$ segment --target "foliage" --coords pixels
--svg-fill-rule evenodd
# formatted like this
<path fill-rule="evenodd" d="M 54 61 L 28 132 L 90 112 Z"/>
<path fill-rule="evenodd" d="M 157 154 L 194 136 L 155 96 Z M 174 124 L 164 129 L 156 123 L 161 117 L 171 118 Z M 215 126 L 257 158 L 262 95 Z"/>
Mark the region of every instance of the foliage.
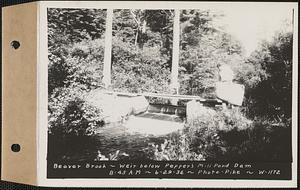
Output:
<path fill-rule="evenodd" d="M 248 115 L 254 117 L 256 116 L 265 117 L 269 120 L 274 120 L 278 122 L 284 122 L 291 117 L 292 99 L 292 33 L 289 32 L 285 33 L 278 33 L 271 42 L 263 42 L 260 48 L 252 54 L 248 61 L 251 67 L 256 69 L 254 71 L 247 70 L 247 74 L 242 77 L 245 82 L 248 74 L 255 75 L 254 80 L 246 82 L 248 87 L 246 93 L 246 103 L 248 110 Z"/>
<path fill-rule="evenodd" d="M 90 135 L 98 124 L 101 124 L 102 120 L 101 111 L 85 102 L 83 96 L 92 89 L 102 87 L 101 78 L 102 78 L 103 56 L 103 40 L 84 41 L 86 40 L 74 44 L 71 48 L 65 50 L 69 53 L 64 57 L 64 61 L 60 63 L 50 63 L 48 72 L 49 82 L 48 90 L 49 94 L 49 103 L 48 107 L 49 113 L 49 129 L 52 134 L 57 134 L 58 136 L 71 135 Z M 64 76 L 60 74 L 64 72 Z"/>
<path fill-rule="evenodd" d="M 203 156 L 201 154 L 197 154 L 194 152 L 190 150 L 189 143 L 187 140 L 186 136 L 183 134 L 179 135 L 181 136 L 176 136 L 176 138 L 173 138 L 169 140 L 165 140 L 165 142 L 159 146 L 154 144 L 150 144 L 150 152 L 151 150 L 153 155 L 155 156 L 151 159 L 163 161 L 161 160 L 168 161 L 172 160 L 181 161 L 179 160 L 184 161 L 190 160 L 197 161 L 201 161 L 205 160 Z"/>
<path fill-rule="evenodd" d="M 115 10 L 114 13 L 113 34 L 114 38 L 118 39 L 121 41 L 126 42 L 135 46 L 136 48 L 143 49 L 144 46 L 152 47 L 159 46 L 161 54 L 168 57 L 170 62 L 171 53 L 173 25 L 173 11 L 169 10 L 146 10 L 132 9 L 130 10 L 126 9 L 123 10 Z"/>
<path fill-rule="evenodd" d="M 49 51 L 48 78 L 48 108 L 49 112 L 48 117 L 49 121 L 48 126 L 50 134 L 55 135 L 58 137 L 75 135 L 78 136 L 90 135 L 94 133 L 97 126 L 103 126 L 101 110 L 84 101 L 84 95 L 92 89 L 102 87 L 101 81 L 102 77 L 104 46 L 103 36 L 105 28 L 105 21 L 106 11 L 98 9 L 70 9 L 48 8 L 48 47 Z"/>
<path fill-rule="evenodd" d="M 113 78 L 114 88 L 136 92 L 140 91 L 163 92 L 168 93 L 168 88 L 171 64 L 173 33 L 173 22 L 174 12 L 169 10 L 114 10 L 113 37 Z M 220 31 L 213 25 L 214 19 L 220 16 L 205 10 L 185 10 L 181 12 L 181 42 L 180 65 L 180 82 L 181 86 L 180 91 L 181 94 L 189 94 L 205 96 L 214 96 L 214 85 L 217 80 L 217 63 L 221 62 L 223 63 L 242 62 L 242 48 L 238 41 L 228 34 Z M 153 86 L 149 85 L 154 82 Z"/>
<path fill-rule="evenodd" d="M 172 138 L 166 139 L 164 143 L 159 146 L 157 145 L 151 145 L 154 154 L 153 159 L 158 160 L 209 160 L 213 158 L 218 158 L 226 152 L 226 144 L 220 137 L 220 132 L 226 132 L 234 130 L 239 131 L 244 130 L 250 128 L 251 122 L 243 116 L 238 109 L 231 110 L 227 109 L 220 111 L 216 111 L 211 109 L 207 109 L 202 115 L 191 121 L 187 122 L 182 132 L 181 132 L 176 136 Z"/>
<path fill-rule="evenodd" d="M 152 158 L 155 160 L 193 160 L 220 161 L 231 160 L 254 161 L 291 161 L 291 128 L 290 130 L 291 124 L 282 123 L 279 125 L 273 125 L 268 122 L 259 120 L 259 121 L 252 122 L 245 117 L 239 110 L 229 110 L 217 111 L 209 110 L 209 112 L 186 124 L 182 132 L 181 132 L 176 136 L 166 139 L 164 143 L 159 146 L 153 144 L 149 145 L 152 150 Z"/>
<path fill-rule="evenodd" d="M 243 64 L 243 49 L 239 42 L 230 35 L 219 29 L 219 27 L 213 24 L 214 20 L 222 15 L 213 15 L 210 11 L 202 10 L 183 10 L 181 16 L 181 28 L 182 32 L 181 37 L 180 66 L 180 94 L 199 95 L 203 97 L 215 97 L 214 90 L 215 83 L 218 79 L 218 75 L 217 64 L 227 64 L 231 65 L 234 63 Z"/>
<path fill-rule="evenodd" d="M 92 135 L 95 131 L 96 127 L 103 125 L 103 119 L 101 115 L 101 110 L 100 110 L 94 106 L 89 104 L 83 100 L 81 91 L 73 87 L 74 88 L 69 88 L 61 89 L 54 94 L 52 94 L 51 100 L 48 108 L 49 112 L 48 119 L 49 130 L 50 134 L 55 135 L 59 137 L 72 136 L 72 135 L 79 136 Z"/>
<path fill-rule="evenodd" d="M 220 112 L 209 111 L 193 121 L 186 124 L 182 138 L 184 138 L 183 142 L 188 142 L 188 145 L 176 140 L 168 140 L 169 147 L 164 145 L 163 151 L 157 151 L 159 156 L 155 155 L 155 159 L 162 160 L 175 150 L 174 149 L 179 146 L 189 147 L 186 152 L 198 155 L 202 155 L 205 160 L 239 160 L 264 161 L 268 160 L 277 161 L 291 161 L 291 123 L 292 79 L 292 33 L 278 33 L 271 42 L 264 41 L 259 49 L 254 52 L 244 64 L 239 63 L 243 60 L 238 61 L 241 57 L 236 54 L 228 58 L 228 54 L 223 60 L 228 61 L 236 73 L 236 80 L 246 86 L 246 97 L 243 109 L 248 116 L 255 120 L 253 121 L 246 119 L 238 109 L 228 110 L 226 109 Z M 200 67 L 194 62 L 194 68 L 190 61 L 188 68 L 193 70 L 191 77 L 195 77 L 195 75 Z M 187 55 L 185 60 L 190 60 L 193 56 Z M 203 72 L 208 74 L 208 71 Z"/>
<path fill-rule="evenodd" d="M 52 45 L 58 48 L 61 43 L 57 44 L 57 40 L 58 42 L 63 36 L 66 41 L 61 41 L 62 43 L 67 44 L 73 43 L 75 42 L 79 42 L 85 39 L 90 39 L 90 40 L 102 38 L 105 30 L 105 22 L 106 10 L 96 9 L 79 9 L 57 8 L 49 8 L 47 13 L 49 34 L 48 35 L 50 49 Z"/>
<path fill-rule="evenodd" d="M 117 151 L 113 153 L 109 153 L 108 157 L 107 158 L 104 154 L 103 156 L 99 150 L 97 156 L 94 160 L 95 161 L 103 161 L 112 160 L 114 161 L 122 159 L 125 157 L 128 157 L 129 155 L 125 153 L 120 153 L 120 152 L 118 149 Z"/>
<path fill-rule="evenodd" d="M 252 127 L 239 131 L 235 130 L 227 131 L 228 132 L 223 131 L 220 133 L 220 137 L 225 143 L 226 147 L 226 151 L 221 158 L 225 160 L 232 160 L 255 161 L 284 161 L 288 162 L 292 160 L 291 153 L 291 125 L 284 123 L 274 125 L 267 121 L 262 121 L 261 120 L 253 122 Z"/>
<path fill-rule="evenodd" d="M 73 66 L 75 66 L 79 63 L 84 64 L 83 61 L 88 64 L 97 63 L 101 66 L 103 59 L 103 45 L 100 39 L 103 37 L 105 26 L 105 19 L 106 11 L 98 9 L 69 9 L 49 8 L 47 13 L 48 23 L 48 48 L 49 52 L 48 59 L 49 57 L 48 72 L 48 92 L 50 95 L 55 88 L 67 86 L 73 82 L 69 75 L 75 76 L 77 74 L 74 70 Z M 101 73 L 103 69 L 99 68 L 96 73 Z"/>
<path fill-rule="evenodd" d="M 156 47 L 144 47 L 143 50 L 137 50 L 130 44 L 118 41 L 114 41 L 113 52 L 113 77 L 112 75 L 113 83 L 113 88 L 117 90 L 133 92 L 166 92 L 168 89 L 168 83 L 170 72 L 163 64 L 166 63 L 166 59 L 160 55 L 159 49 Z"/>
<path fill-rule="evenodd" d="M 239 131 L 244 130 L 251 127 L 251 121 L 246 118 L 238 109 L 226 109 L 219 111 L 214 111 L 207 108 L 207 112 L 201 115 L 192 121 L 188 122 L 184 128 L 184 132 L 189 139 L 190 143 L 191 150 L 198 154 L 202 154 L 206 159 L 213 158 L 217 158 L 225 152 L 226 152 L 226 148 L 224 143 L 222 139 L 220 139 L 220 132 L 223 131 L 225 132 L 234 130 Z"/>
<path fill-rule="evenodd" d="M 79 43 L 75 43 L 71 49 L 69 49 L 69 54 L 66 58 L 66 63 L 70 68 L 70 74 L 67 78 L 68 84 L 77 84 L 83 86 L 87 89 L 92 89 L 103 86 L 102 82 L 103 74 L 102 70 L 103 70 L 104 43 L 104 42 L 101 38 L 96 40 L 88 41 L 83 41 Z"/>
<path fill-rule="evenodd" d="M 103 66 L 104 44 L 103 40 L 97 39 L 98 40 L 87 41 L 83 41 L 75 44 L 71 47 L 61 47 L 65 52 L 63 59 L 55 60 L 50 61 L 48 67 L 48 91 L 50 95 L 55 88 L 63 87 L 67 87 L 75 83 L 87 89 L 95 88 L 103 86 L 101 81 L 103 76 L 102 70 Z"/>
<path fill-rule="evenodd" d="M 113 74 L 112 78 L 113 88 L 119 90 L 133 92 L 142 92 L 146 91 L 155 92 L 167 92 L 170 73 L 170 69 L 171 45 L 170 40 L 172 36 L 172 11 L 156 10 L 114 10 L 114 17 L 113 29 L 112 70 Z"/>

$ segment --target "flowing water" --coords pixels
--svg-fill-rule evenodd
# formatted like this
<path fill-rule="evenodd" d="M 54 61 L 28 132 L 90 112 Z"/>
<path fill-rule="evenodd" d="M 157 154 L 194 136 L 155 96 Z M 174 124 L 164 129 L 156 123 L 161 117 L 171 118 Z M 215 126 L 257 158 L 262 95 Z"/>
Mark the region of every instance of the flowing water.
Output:
<path fill-rule="evenodd" d="M 83 142 L 78 145 L 80 143 L 75 143 L 74 146 L 69 147 L 67 151 L 63 151 L 64 155 L 62 159 L 73 160 L 93 160 L 97 157 L 98 151 L 107 157 L 117 151 L 121 153 L 126 153 L 128 156 L 122 158 L 127 159 L 151 159 L 149 154 L 149 149 L 151 143 L 159 145 L 163 143 L 165 139 L 179 132 L 178 130 L 182 129 L 184 124 L 178 116 L 155 113 L 144 113 L 137 116 L 130 116 L 126 121 L 119 123 L 109 124 L 98 129 L 92 139 L 82 140 Z"/>

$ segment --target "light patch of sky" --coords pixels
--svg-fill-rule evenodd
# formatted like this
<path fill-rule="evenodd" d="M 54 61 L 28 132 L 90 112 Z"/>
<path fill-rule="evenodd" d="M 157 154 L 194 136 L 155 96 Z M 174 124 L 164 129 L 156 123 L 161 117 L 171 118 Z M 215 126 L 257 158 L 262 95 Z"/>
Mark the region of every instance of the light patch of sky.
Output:
<path fill-rule="evenodd" d="M 245 50 L 246 55 L 250 55 L 258 46 L 259 43 L 263 40 L 271 40 L 277 31 L 287 31 L 292 29 L 292 7 L 284 4 L 273 4 L 268 6 L 264 5 L 254 4 L 239 5 L 229 4 L 225 4 L 221 7 L 216 9 L 210 10 L 219 13 L 223 13 L 225 17 L 221 17 L 216 23 L 223 26 L 225 31 L 231 34 L 238 40 L 241 42 Z"/>

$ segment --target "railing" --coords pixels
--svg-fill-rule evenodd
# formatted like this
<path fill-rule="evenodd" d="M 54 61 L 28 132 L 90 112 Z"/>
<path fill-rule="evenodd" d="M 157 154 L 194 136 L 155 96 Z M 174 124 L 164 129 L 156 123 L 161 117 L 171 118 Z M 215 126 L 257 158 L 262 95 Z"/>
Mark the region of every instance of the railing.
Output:
<path fill-rule="evenodd" d="M 157 93 L 148 93 L 150 92 L 142 93 L 133 93 L 121 92 L 109 91 L 105 91 L 106 94 L 110 94 L 115 95 L 132 97 L 139 96 L 152 97 L 169 99 L 186 100 L 194 100 L 199 101 L 205 103 L 215 103 L 213 102 L 220 104 L 222 103 L 222 101 L 218 99 L 205 99 L 198 96 L 188 95 L 167 94 Z"/>

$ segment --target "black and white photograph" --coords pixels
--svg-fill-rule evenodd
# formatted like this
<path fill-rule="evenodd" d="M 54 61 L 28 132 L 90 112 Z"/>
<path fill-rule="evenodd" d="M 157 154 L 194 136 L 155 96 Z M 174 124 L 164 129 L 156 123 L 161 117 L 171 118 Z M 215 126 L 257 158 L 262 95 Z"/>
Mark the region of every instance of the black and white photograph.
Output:
<path fill-rule="evenodd" d="M 175 9 L 158 8 L 152 9 L 145 6 L 144 9 L 51 7 L 47 8 L 48 86 L 47 166 L 50 171 L 66 167 L 77 167 L 66 163 L 86 163 L 93 163 L 92 167 L 105 168 L 105 163 L 148 163 L 173 163 L 176 170 L 176 163 L 189 163 L 178 167 L 196 167 L 195 163 L 225 163 L 221 166 L 226 168 L 226 163 L 292 163 L 292 109 L 294 10 L 287 6 L 259 6 L 247 5 L 233 6 L 228 2 L 221 6 L 198 6 L 193 9 L 186 9 L 179 7 Z M 248 164 L 237 164 L 237 167 L 252 167 Z M 219 168 L 214 164 L 208 164 L 207 168 Z M 235 170 L 227 173 L 233 178 Z M 203 169 L 200 173 L 204 175 L 207 171 Z"/>

